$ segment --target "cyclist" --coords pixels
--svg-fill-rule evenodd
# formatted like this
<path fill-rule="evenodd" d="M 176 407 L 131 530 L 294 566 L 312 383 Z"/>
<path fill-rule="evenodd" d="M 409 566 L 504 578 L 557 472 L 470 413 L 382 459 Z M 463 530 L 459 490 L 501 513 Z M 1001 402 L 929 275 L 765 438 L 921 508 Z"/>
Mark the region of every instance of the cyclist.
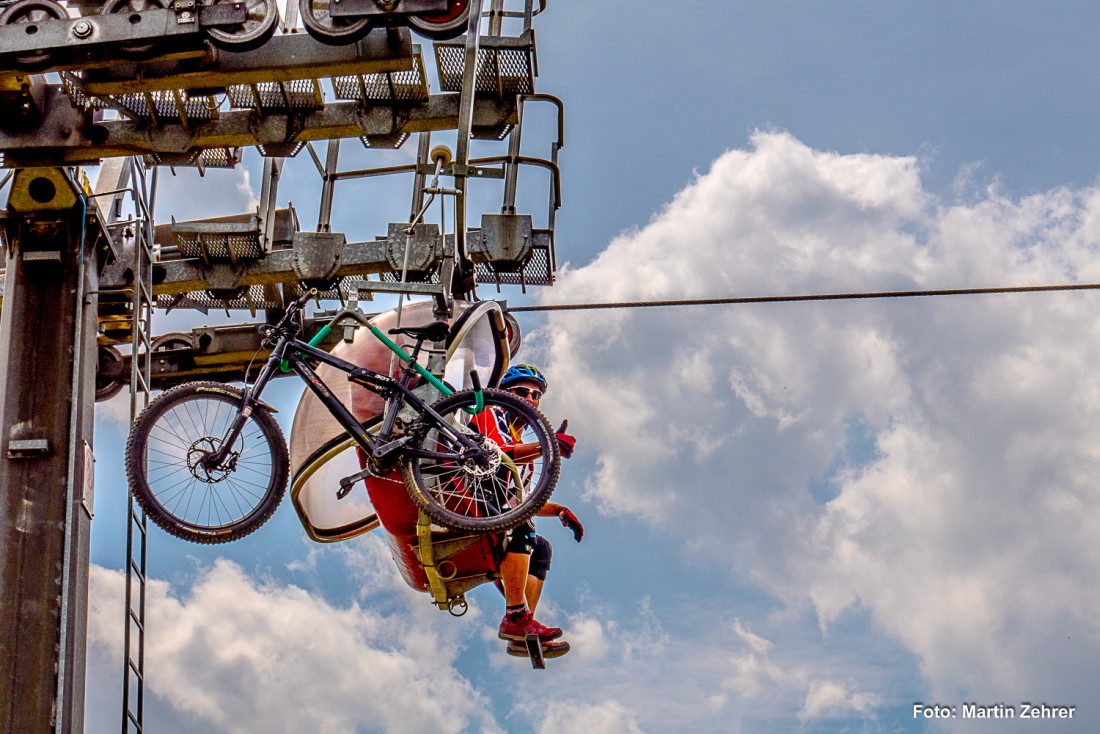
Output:
<path fill-rule="evenodd" d="M 508 654 L 524 656 L 529 654 L 523 641 L 528 634 L 538 634 L 541 639 L 544 658 L 557 657 L 569 652 L 569 643 L 557 639 L 563 633 L 560 628 L 544 626 L 535 619 L 534 615 L 551 562 L 552 548 L 548 540 L 535 532 L 534 522 L 528 521 L 509 532 L 505 544 L 505 553 L 500 566 L 501 580 L 507 609 L 499 629 L 498 637 L 508 640 Z M 537 408 L 548 387 L 547 379 L 535 366 L 520 364 L 510 368 L 501 379 L 499 387 L 528 401 Z M 583 526 L 571 510 L 560 504 L 548 502 L 538 512 L 538 516 L 557 516 L 563 525 L 572 531 L 576 541 L 580 542 L 584 534 Z M 573 453 L 575 438 L 566 432 L 568 421 L 564 421 L 555 434 L 562 458 L 569 458 Z M 522 426 L 509 425 L 506 417 L 494 411 L 498 430 L 504 442 L 518 438 Z M 523 452 L 524 445 L 513 446 L 513 454 L 518 458 Z"/>

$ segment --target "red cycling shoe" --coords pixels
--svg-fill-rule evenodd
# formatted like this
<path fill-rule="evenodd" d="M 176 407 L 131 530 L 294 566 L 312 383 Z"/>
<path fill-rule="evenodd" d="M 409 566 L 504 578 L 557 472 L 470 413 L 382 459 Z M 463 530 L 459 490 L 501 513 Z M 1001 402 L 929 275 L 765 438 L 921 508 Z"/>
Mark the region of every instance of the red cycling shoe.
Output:
<path fill-rule="evenodd" d="M 506 613 L 499 627 L 498 637 L 507 640 L 523 641 L 530 634 L 535 634 L 542 640 L 551 640 L 561 636 L 563 632 L 561 628 L 547 627 L 536 621 L 529 610 L 524 610 L 523 615 L 513 621 L 510 614 Z"/>

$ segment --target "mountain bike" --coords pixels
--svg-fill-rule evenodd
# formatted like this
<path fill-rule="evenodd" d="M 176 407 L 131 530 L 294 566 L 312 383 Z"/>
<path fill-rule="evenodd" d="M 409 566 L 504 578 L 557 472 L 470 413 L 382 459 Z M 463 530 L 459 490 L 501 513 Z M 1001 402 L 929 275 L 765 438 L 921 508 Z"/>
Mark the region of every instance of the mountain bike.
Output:
<path fill-rule="evenodd" d="M 354 308 L 338 312 L 309 342 L 300 340 L 298 315 L 316 292 L 312 290 L 291 304 L 278 324 L 260 326 L 264 345 L 272 350 L 252 385 L 242 388 L 215 382 L 191 382 L 167 390 L 150 403 L 134 423 L 126 446 L 126 470 L 134 497 L 158 526 L 175 536 L 198 543 L 219 543 L 242 538 L 270 519 L 285 492 L 288 472 L 287 442 L 272 414 L 274 409 L 261 400 L 264 389 L 279 370 L 297 373 L 359 447 L 363 470 L 341 480 L 335 495 L 341 500 L 359 480 L 400 470 L 410 497 L 435 523 L 453 529 L 486 533 L 510 529 L 532 517 L 547 501 L 556 485 L 560 460 L 556 438 L 546 418 L 528 401 L 505 391 L 481 387 L 476 370 L 469 375 L 472 388 L 456 392 L 417 362 L 425 341 L 441 342 L 450 330 L 446 322 L 391 329 L 390 335 L 406 335 L 416 342 L 408 353 Z M 397 378 L 361 367 L 317 348 L 331 330 L 347 318 L 366 327 L 405 363 Z M 313 367 L 320 362 L 347 374 L 348 380 L 387 399 L 378 433 L 372 433 L 326 386 Z M 417 392 L 427 383 L 443 396 L 430 405 Z"/>

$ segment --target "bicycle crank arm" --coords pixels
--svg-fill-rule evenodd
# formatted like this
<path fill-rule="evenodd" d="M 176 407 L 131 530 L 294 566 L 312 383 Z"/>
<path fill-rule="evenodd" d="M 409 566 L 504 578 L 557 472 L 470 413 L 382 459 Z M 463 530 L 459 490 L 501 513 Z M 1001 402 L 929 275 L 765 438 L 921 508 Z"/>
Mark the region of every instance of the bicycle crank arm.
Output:
<path fill-rule="evenodd" d="M 484 455 L 481 449 L 477 448 L 465 451 L 459 454 L 452 452 L 437 452 L 412 448 L 405 451 L 405 456 L 449 462 L 458 462 L 474 460 Z M 454 468 L 448 468 L 449 472 Z"/>
<path fill-rule="evenodd" d="M 374 450 L 372 455 L 375 459 L 380 460 L 403 447 L 412 440 L 412 436 L 403 436 L 384 445 Z"/>

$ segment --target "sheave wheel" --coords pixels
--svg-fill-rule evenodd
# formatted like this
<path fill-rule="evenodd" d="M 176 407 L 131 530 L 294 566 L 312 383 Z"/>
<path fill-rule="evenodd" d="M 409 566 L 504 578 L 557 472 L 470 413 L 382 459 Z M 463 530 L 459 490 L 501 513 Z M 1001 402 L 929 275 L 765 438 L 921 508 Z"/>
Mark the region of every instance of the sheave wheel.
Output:
<path fill-rule="evenodd" d="M 101 9 L 100 15 L 110 15 L 116 13 L 139 13 L 146 10 L 164 8 L 168 6 L 167 0 L 108 0 Z M 156 46 L 155 42 L 133 42 L 121 44 L 117 47 L 121 54 L 131 58 L 141 59 L 155 54 Z"/>
<path fill-rule="evenodd" d="M 221 543 L 244 537 L 259 528 L 274 512 L 285 492 L 288 470 L 288 454 L 284 436 L 267 408 L 255 406 L 225 463 L 212 467 L 203 460 L 219 448 L 241 402 L 241 389 L 213 382 L 196 382 L 177 386 L 159 396 L 142 412 L 132 428 L 126 450 L 126 469 L 133 495 L 152 520 L 169 534 L 198 543 Z"/>
<path fill-rule="evenodd" d="M 409 429 L 415 437 L 404 463 L 405 486 L 416 504 L 438 524 L 455 529 L 480 532 L 494 532 L 513 528 L 533 516 L 548 500 L 556 484 L 560 460 L 556 438 L 544 416 L 526 400 L 501 390 L 485 389 L 483 393 L 484 410 L 473 417 L 467 409 L 476 410 L 476 393 L 469 389 L 441 399 L 431 407 L 446 420 L 447 430 L 435 425 L 418 424 Z M 456 432 L 465 435 L 483 448 L 478 456 L 459 457 L 465 450 L 455 437 Z M 415 456 L 416 451 L 434 455 Z"/>
<path fill-rule="evenodd" d="M 118 394 L 127 385 L 121 374 L 121 369 L 123 358 L 120 352 L 116 347 L 109 345 L 100 345 L 97 349 L 97 369 L 95 381 L 95 398 L 96 402 L 108 400 Z"/>
<path fill-rule="evenodd" d="M 332 0 L 299 0 L 299 13 L 306 31 L 318 41 L 331 45 L 350 44 L 366 36 L 370 29 L 370 17 L 332 16 L 330 11 Z"/>
<path fill-rule="evenodd" d="M 20 24 L 25 26 L 24 30 L 27 35 L 37 34 L 40 29 L 40 24 L 52 20 L 69 18 L 68 14 L 64 7 L 52 0 L 19 0 L 0 13 L 0 25 Z M 42 51 L 16 57 L 17 65 L 28 71 L 38 71 L 49 67 L 52 57 L 49 52 Z"/>
<path fill-rule="evenodd" d="M 447 10 L 437 13 L 410 16 L 408 22 L 409 26 L 420 35 L 433 40 L 448 40 L 456 37 L 466 32 L 468 25 L 471 6 L 468 0 L 450 0 Z"/>
<path fill-rule="evenodd" d="M 207 27 L 206 31 L 212 43 L 229 51 L 242 51 L 254 49 L 264 44 L 274 34 L 279 22 L 278 8 L 275 0 L 244 0 L 246 7 L 246 18 L 244 22 L 234 25 Z M 204 0 L 204 6 L 228 2 L 234 2 L 238 0 Z"/>

